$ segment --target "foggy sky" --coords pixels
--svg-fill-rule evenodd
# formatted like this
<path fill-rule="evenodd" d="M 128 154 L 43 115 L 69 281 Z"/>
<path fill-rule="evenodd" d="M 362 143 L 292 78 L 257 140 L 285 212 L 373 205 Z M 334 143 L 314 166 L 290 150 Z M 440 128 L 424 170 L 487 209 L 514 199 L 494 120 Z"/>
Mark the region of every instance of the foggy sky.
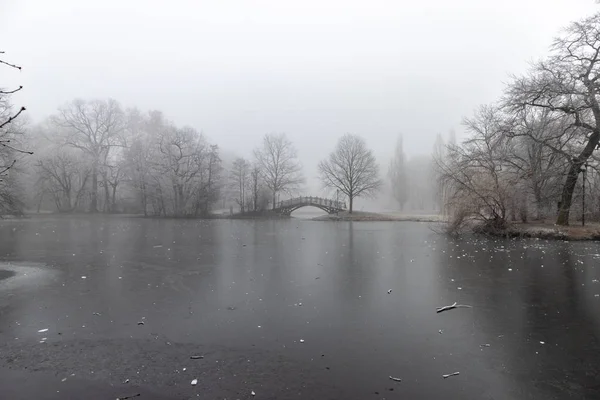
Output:
<path fill-rule="evenodd" d="M 316 186 L 316 163 L 332 150 L 338 137 L 347 132 L 363 135 L 382 161 L 389 157 L 398 133 L 403 132 L 405 149 L 409 154 L 430 153 L 435 135 L 455 128 L 460 134 L 462 117 L 470 114 L 478 105 L 497 100 L 510 73 L 524 73 L 529 62 L 545 55 L 553 37 L 568 23 L 599 10 L 594 0 L 461 0 L 401 1 L 306 0 L 300 1 L 266 0 L 117 0 L 0 0 L 0 36 L 8 59 L 25 67 L 19 75 L 2 70 L 2 84 L 23 84 L 26 89 L 15 98 L 17 105 L 27 105 L 30 118 L 39 122 L 72 98 L 114 98 L 126 106 L 160 110 L 179 125 L 192 125 L 223 148 L 248 157 L 266 132 L 285 132 L 297 145 L 310 186 Z"/>

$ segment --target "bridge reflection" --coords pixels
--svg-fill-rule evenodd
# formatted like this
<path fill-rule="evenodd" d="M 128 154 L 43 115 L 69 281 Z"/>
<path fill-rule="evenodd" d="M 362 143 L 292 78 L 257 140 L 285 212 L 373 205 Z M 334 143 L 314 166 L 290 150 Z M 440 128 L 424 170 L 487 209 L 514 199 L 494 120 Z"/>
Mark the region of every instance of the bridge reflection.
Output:
<path fill-rule="evenodd" d="M 341 201 L 311 196 L 306 196 L 304 197 L 299 197 L 286 200 L 279 202 L 274 211 L 285 215 L 289 215 L 294 211 L 300 208 L 309 206 L 319 208 L 330 214 L 334 214 L 346 210 L 346 203 Z"/>

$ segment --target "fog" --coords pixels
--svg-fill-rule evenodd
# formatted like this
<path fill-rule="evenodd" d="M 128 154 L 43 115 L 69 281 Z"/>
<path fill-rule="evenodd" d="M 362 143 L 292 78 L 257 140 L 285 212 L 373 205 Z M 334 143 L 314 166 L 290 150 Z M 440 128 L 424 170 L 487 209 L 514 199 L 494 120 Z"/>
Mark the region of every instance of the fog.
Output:
<path fill-rule="evenodd" d="M 600 0 L 303 0 L 0 0 L 0 243 L 0 400 L 127 399 L 434 399 L 455 400 L 600 398 L 600 285 Z"/>
<path fill-rule="evenodd" d="M 436 135 L 455 130 L 460 139 L 463 131 L 461 120 L 480 105 L 497 99 L 510 75 L 526 72 L 529 63 L 545 55 L 554 36 L 571 21 L 594 11 L 598 6 L 589 0 L 483 2 L 479 0 L 411 2 L 405 1 L 305 1 L 298 3 L 275 1 L 126 1 L 1 1 L 0 33 L 5 39 L 3 50 L 24 69 L 20 74 L 3 74 L 3 85 L 22 85 L 26 88 L 13 96 L 12 103 L 27 106 L 29 121 L 41 122 L 72 99 L 115 99 L 125 107 L 160 111 L 179 126 L 192 126 L 220 147 L 222 153 L 250 158 L 265 134 L 284 132 L 297 148 L 306 181 L 302 194 L 324 195 L 317 173 L 318 162 L 328 156 L 339 137 L 348 132 L 362 136 L 376 156 L 384 176 L 398 135 L 402 133 L 407 159 L 430 156 Z M 388 208 L 389 199 L 367 203 Z"/>

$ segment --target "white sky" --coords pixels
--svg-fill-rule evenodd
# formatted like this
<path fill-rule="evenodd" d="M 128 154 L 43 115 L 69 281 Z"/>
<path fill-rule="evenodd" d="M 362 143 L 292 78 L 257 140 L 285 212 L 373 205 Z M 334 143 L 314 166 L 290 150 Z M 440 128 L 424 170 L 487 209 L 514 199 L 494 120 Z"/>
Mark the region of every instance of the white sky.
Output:
<path fill-rule="evenodd" d="M 6 58 L 25 67 L 20 74 L 1 69 L 2 84 L 24 84 L 25 90 L 15 99 L 28 107 L 30 117 L 39 121 L 74 97 L 91 98 L 113 97 L 125 106 L 161 110 L 179 125 L 189 124 L 202 131 L 223 148 L 248 157 L 266 132 L 286 132 L 298 148 L 310 186 L 315 185 L 316 163 L 330 152 L 339 136 L 348 132 L 363 135 L 382 161 L 390 154 L 398 133 L 402 132 L 407 153 L 430 153 L 436 133 L 459 130 L 462 117 L 470 114 L 480 104 L 497 100 L 510 73 L 524 73 L 529 62 L 544 55 L 553 37 L 568 23 L 599 10 L 594 0 L 433 0 L 427 1 L 337 0 L 333 1 L 242 0 L 0 0 L 0 47 L 7 52 Z"/>

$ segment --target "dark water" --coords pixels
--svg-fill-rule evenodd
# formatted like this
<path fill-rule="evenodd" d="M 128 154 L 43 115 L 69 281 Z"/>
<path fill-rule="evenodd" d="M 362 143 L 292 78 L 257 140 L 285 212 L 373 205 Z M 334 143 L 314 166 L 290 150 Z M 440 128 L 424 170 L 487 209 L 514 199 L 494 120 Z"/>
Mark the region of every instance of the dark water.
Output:
<path fill-rule="evenodd" d="M 0 340 L 4 342 L 40 339 L 39 328 L 87 339 L 136 338 L 152 337 L 174 343 L 197 343 L 267 351 L 311 366 L 319 377 L 354 394 L 356 398 L 459 399 L 529 399 L 600 398 L 600 282 L 600 245 L 591 243 L 489 240 L 471 237 L 452 240 L 433 232 L 426 223 L 337 223 L 294 220 L 276 221 L 194 221 L 123 219 L 47 219 L 1 222 L 0 260 L 11 263 L 0 267 L 16 274 L 0 281 Z M 436 308 L 456 302 L 473 306 L 436 314 Z M 403 379 L 401 383 L 390 382 L 389 375 Z M 441 375 L 455 372 L 461 373 L 444 380 Z"/>

